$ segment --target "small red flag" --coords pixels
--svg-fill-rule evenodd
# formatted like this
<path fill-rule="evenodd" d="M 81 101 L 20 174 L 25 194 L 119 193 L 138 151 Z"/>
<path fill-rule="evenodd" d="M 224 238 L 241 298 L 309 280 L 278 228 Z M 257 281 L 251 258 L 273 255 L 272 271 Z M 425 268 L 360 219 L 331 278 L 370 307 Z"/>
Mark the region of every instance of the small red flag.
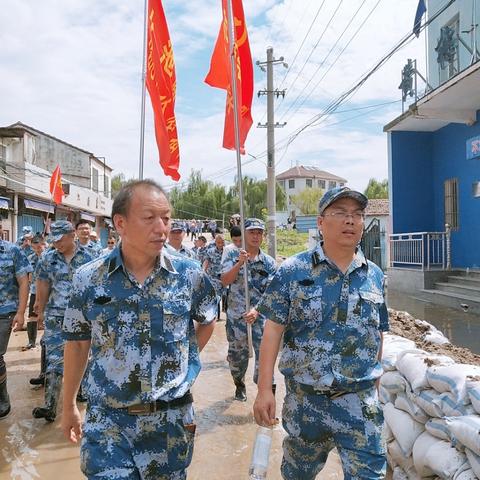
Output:
<path fill-rule="evenodd" d="M 148 5 L 147 64 L 147 73 L 146 84 L 151 100 L 154 113 L 155 133 L 160 159 L 160 164 L 165 174 L 177 181 L 181 178 L 178 172 L 179 164 L 179 146 L 176 122 L 174 111 L 176 90 L 176 78 L 173 52 L 167 24 L 161 0 L 149 0 Z"/>
<path fill-rule="evenodd" d="M 52 195 L 52 199 L 55 204 L 61 204 L 64 194 L 61 179 L 61 174 L 60 167 L 58 164 L 57 166 L 52 174 L 50 181 L 50 192 Z"/>
<path fill-rule="evenodd" d="M 234 21 L 235 42 L 234 51 L 237 79 L 237 94 L 239 110 L 240 152 L 245 154 L 244 143 L 253 122 L 251 112 L 254 82 L 253 75 L 253 67 L 243 7 L 241 0 L 232 0 L 232 10 Z M 222 0 L 223 20 L 211 60 L 210 70 L 204 81 L 211 86 L 227 90 L 227 95 L 223 143 L 223 148 L 235 150 L 234 115 L 231 71 L 229 49 L 227 0 Z"/>

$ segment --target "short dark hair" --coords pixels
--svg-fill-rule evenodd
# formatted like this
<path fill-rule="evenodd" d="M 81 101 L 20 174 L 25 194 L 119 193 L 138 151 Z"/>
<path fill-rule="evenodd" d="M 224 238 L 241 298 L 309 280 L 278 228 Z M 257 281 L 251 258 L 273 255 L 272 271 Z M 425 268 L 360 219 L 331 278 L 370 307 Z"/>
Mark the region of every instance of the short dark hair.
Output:
<path fill-rule="evenodd" d="M 155 181 L 151 179 L 147 179 L 143 180 L 131 180 L 126 183 L 116 195 L 113 203 L 111 216 L 112 220 L 116 214 L 127 216 L 129 211 L 134 191 L 138 188 L 145 187 L 154 189 L 161 193 L 168 201 L 168 196 L 162 187 Z"/>
<path fill-rule="evenodd" d="M 241 237 L 242 234 L 241 229 L 239 226 L 235 225 L 230 229 L 230 237 Z"/>
<path fill-rule="evenodd" d="M 206 237 L 201 235 L 201 236 L 198 237 L 198 240 L 200 240 L 204 242 L 205 243 L 207 243 L 207 239 Z"/>
<path fill-rule="evenodd" d="M 88 221 L 84 219 L 80 219 L 82 220 L 77 221 L 75 225 L 75 230 L 77 230 L 78 229 L 80 225 L 86 224 L 92 227 L 91 223 Z"/>

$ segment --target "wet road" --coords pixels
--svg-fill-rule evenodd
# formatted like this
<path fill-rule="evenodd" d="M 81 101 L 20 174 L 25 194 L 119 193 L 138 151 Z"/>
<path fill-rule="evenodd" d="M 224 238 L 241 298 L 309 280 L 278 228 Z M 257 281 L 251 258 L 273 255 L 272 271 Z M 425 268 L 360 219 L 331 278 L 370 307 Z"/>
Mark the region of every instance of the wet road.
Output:
<path fill-rule="evenodd" d="M 256 389 L 252 381 L 252 364 L 247 374 L 247 389 L 248 399 L 246 403 L 234 402 L 233 397 L 234 389 L 226 360 L 227 346 L 225 335 L 225 322 L 221 321 L 217 325 L 212 339 L 202 354 L 203 369 L 193 389 L 198 427 L 192 464 L 188 473 L 188 480 L 242 480 L 248 478 L 248 470 L 256 429 L 252 413 L 252 407 Z M 26 343 L 26 332 L 12 333 L 6 357 L 9 389 L 12 405 L 12 413 L 0 423 L 0 480 L 14 479 L 18 480 L 66 478 L 73 480 L 84 478 L 79 469 L 79 450 L 77 446 L 67 443 L 61 433 L 58 420 L 52 424 L 46 424 L 43 419 L 32 419 L 31 410 L 43 403 L 43 389 L 33 390 L 28 383 L 29 378 L 38 374 L 40 349 L 21 353 L 20 347 Z M 283 430 L 279 425 L 274 432 L 268 479 L 275 480 L 281 479 L 279 468 L 282 454 L 281 449 Z M 324 470 L 317 478 L 324 480 L 343 479 L 337 456 L 332 453 Z M 280 413 L 284 392 L 283 377 L 278 373 L 277 409 Z"/>

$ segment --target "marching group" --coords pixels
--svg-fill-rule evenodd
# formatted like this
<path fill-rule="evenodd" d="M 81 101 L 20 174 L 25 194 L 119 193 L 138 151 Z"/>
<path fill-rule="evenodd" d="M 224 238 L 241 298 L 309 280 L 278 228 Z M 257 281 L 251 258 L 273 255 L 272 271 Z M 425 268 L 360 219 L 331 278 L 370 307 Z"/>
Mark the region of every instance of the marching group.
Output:
<path fill-rule="evenodd" d="M 5 418 L 11 410 L 4 356 L 12 329 L 22 329 L 28 304 L 27 349 L 35 347 L 37 328 L 43 328 L 40 377 L 29 380 L 34 385 L 45 385 L 45 403 L 32 411 L 33 416 L 53 423 L 63 388 L 62 431 L 71 442 L 81 441 L 81 470 L 90 479 L 184 479 L 193 454 L 195 423 L 191 388 L 200 370 L 200 352 L 208 342 L 223 309 L 226 313 L 227 354 L 236 401 L 247 401 L 245 379 L 249 358 L 248 325 L 255 353 L 254 381 L 259 387 L 253 410 L 258 425 L 273 426 L 276 422 L 276 382 L 273 369 L 282 344 L 279 368 L 285 378 L 286 392 L 281 418 L 286 434 L 281 472 L 284 479 L 314 479 L 325 463 L 329 451 L 337 446 L 346 479 L 384 479 L 386 465 L 381 433 L 383 419 L 375 386 L 381 372 L 380 360 L 383 331 L 388 330 L 388 318 L 384 297 L 383 274 L 359 249 L 367 198 L 346 187 L 330 190 L 320 199 L 318 225 L 323 240 L 314 248 L 285 260 L 280 266 L 261 249 L 266 227 L 261 219 L 247 218 L 242 230 L 235 219 L 231 224 L 229 245 L 213 221 L 209 243 L 194 221 L 172 221 L 171 207 L 163 189 L 153 180 L 130 181 L 116 196 L 111 212 L 116 234 L 108 237 L 108 247 L 103 250 L 88 222 L 81 221 L 75 225 L 63 220 L 53 222 L 47 239 L 26 229 L 20 246 L 0 239 L 0 418 Z M 193 250 L 183 244 L 188 231 L 196 236 Z M 86 418 L 82 420 L 76 403 L 87 401 Z M 245 297 L 245 283 L 248 287 L 248 303 Z"/>

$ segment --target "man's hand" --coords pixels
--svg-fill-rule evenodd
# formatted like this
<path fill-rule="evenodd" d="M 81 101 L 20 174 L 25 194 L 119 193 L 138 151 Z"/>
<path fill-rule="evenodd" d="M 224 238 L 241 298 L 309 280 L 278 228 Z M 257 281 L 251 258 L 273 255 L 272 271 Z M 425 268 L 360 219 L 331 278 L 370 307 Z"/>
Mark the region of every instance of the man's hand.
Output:
<path fill-rule="evenodd" d="M 43 312 L 39 312 L 38 314 L 37 312 L 37 324 L 40 329 L 44 328 L 44 314 Z"/>
<path fill-rule="evenodd" d="M 248 252 L 244 250 L 240 250 L 239 255 L 238 262 L 242 267 L 247 260 L 248 262 L 249 256 Z"/>
<path fill-rule="evenodd" d="M 275 397 L 271 389 L 264 391 L 259 391 L 255 400 L 253 408 L 255 420 L 258 425 L 263 426 L 273 426 L 276 424 L 275 413 L 276 406 Z"/>
<path fill-rule="evenodd" d="M 257 319 L 259 315 L 259 313 L 255 308 L 251 308 L 249 312 L 245 313 L 243 316 L 247 323 L 249 324 L 253 324 Z"/>
<path fill-rule="evenodd" d="M 14 331 L 18 331 L 23 330 L 24 322 L 24 313 L 21 313 L 17 312 L 13 318 L 12 324 L 13 330 Z"/>
<path fill-rule="evenodd" d="M 82 436 L 82 421 L 80 413 L 76 405 L 66 408 L 64 406 L 62 415 L 61 428 L 66 439 L 72 443 L 78 443 Z"/>

